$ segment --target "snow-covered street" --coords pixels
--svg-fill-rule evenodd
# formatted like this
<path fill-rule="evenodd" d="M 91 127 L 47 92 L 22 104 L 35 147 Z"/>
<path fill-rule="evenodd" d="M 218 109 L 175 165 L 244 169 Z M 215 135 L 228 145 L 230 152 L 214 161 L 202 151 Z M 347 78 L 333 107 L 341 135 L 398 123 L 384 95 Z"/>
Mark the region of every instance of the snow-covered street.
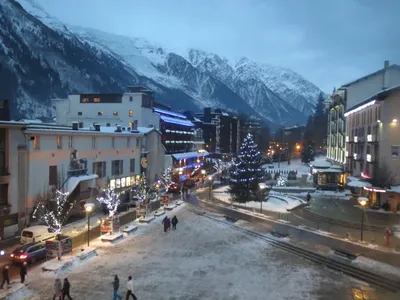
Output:
<path fill-rule="evenodd" d="M 98 250 L 99 255 L 58 275 L 62 280 L 67 276 L 71 284 L 71 295 L 73 299 L 97 300 L 112 299 L 112 277 L 117 274 L 121 281 L 120 293 L 124 295 L 126 291 L 125 284 L 128 276 L 133 275 L 135 293 L 139 299 L 178 299 L 182 300 L 197 299 L 352 299 L 352 288 L 360 288 L 360 283 L 340 274 L 320 267 L 298 257 L 274 248 L 266 243 L 191 212 L 185 204 L 166 215 L 177 215 L 179 222 L 176 231 L 163 232 L 160 217 L 148 225 L 138 224 L 139 230 L 133 235 L 115 245 L 107 245 L 97 242 L 93 244 Z M 6 299 L 19 300 L 51 299 L 53 294 L 53 285 L 55 277 L 36 268 L 29 273 L 27 279 L 28 287 Z M 245 226 L 245 221 L 239 221 Z"/>

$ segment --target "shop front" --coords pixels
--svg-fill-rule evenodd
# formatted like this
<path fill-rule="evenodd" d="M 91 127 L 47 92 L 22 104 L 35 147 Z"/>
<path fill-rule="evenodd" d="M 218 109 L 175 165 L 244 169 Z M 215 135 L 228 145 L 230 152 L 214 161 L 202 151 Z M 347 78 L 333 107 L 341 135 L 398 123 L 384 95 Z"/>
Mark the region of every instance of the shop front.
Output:
<path fill-rule="evenodd" d="M 203 151 L 174 154 L 172 155 L 173 159 L 172 166 L 173 171 L 172 174 L 172 180 L 175 182 L 182 182 L 193 177 L 194 171 L 198 169 L 203 166 L 205 162 L 209 152 L 203 150 Z"/>
<path fill-rule="evenodd" d="M 121 201 L 128 201 L 133 198 L 130 194 L 130 190 L 134 187 L 140 183 L 141 177 L 140 175 L 134 175 L 130 176 L 127 176 L 118 178 L 114 178 L 110 180 L 109 181 L 108 187 L 111 189 L 115 190 L 115 192 L 120 194 Z M 123 198 L 126 197 L 125 199 Z"/>

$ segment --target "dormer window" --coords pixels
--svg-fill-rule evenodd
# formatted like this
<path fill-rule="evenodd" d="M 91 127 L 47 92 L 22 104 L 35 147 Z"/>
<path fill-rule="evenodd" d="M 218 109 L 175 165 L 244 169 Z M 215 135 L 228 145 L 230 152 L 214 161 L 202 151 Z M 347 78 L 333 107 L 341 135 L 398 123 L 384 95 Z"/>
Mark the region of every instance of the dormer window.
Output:
<path fill-rule="evenodd" d="M 98 112 L 98 115 L 101 116 L 103 115 L 103 112 Z"/>

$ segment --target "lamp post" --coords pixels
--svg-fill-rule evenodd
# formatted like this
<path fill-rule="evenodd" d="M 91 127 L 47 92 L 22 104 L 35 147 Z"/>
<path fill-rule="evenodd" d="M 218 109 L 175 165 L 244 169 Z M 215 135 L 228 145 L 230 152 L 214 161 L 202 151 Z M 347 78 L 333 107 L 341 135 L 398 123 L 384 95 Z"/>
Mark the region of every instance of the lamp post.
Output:
<path fill-rule="evenodd" d="M 270 187 L 264 183 L 259 183 L 258 186 L 259 186 L 260 200 L 260 212 L 262 213 L 263 194 L 264 190 L 268 190 Z"/>
<path fill-rule="evenodd" d="M 210 202 L 211 200 L 211 196 L 212 182 L 212 176 L 208 176 L 209 184 L 209 198 L 208 196 L 209 200 Z"/>
<path fill-rule="evenodd" d="M 202 169 L 201 171 L 203 184 L 203 189 L 205 186 L 205 180 L 206 170 Z"/>
<path fill-rule="evenodd" d="M 88 221 L 87 226 L 87 236 L 88 248 L 90 244 L 90 215 L 91 213 L 94 209 L 95 205 L 92 203 L 86 203 L 84 206 L 85 210 L 87 214 Z"/>
<path fill-rule="evenodd" d="M 366 205 L 369 201 L 369 199 L 365 197 L 359 197 L 358 200 L 359 204 L 362 206 L 362 210 L 361 227 L 361 243 L 363 240 L 363 229 L 364 221 L 365 207 Z"/>

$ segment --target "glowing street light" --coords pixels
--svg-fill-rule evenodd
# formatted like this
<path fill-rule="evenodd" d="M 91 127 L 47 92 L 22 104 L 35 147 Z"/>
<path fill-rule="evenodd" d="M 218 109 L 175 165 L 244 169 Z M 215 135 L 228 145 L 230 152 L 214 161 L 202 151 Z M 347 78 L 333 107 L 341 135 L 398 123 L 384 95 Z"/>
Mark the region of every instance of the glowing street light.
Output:
<path fill-rule="evenodd" d="M 296 145 L 296 149 L 298 150 L 302 147 L 300 145 Z"/>
<path fill-rule="evenodd" d="M 363 229 L 364 221 L 365 207 L 369 201 L 369 199 L 365 197 L 360 197 L 358 198 L 358 202 L 362 207 L 363 208 L 362 210 L 361 227 L 361 243 L 363 240 Z"/>
<path fill-rule="evenodd" d="M 84 208 L 86 212 L 88 217 L 87 230 L 87 236 L 88 248 L 90 244 L 90 215 L 92 211 L 93 211 L 95 207 L 94 203 L 86 203 L 84 206 Z"/>
<path fill-rule="evenodd" d="M 202 175 L 205 175 L 206 174 L 206 170 L 202 169 L 201 172 Z"/>

